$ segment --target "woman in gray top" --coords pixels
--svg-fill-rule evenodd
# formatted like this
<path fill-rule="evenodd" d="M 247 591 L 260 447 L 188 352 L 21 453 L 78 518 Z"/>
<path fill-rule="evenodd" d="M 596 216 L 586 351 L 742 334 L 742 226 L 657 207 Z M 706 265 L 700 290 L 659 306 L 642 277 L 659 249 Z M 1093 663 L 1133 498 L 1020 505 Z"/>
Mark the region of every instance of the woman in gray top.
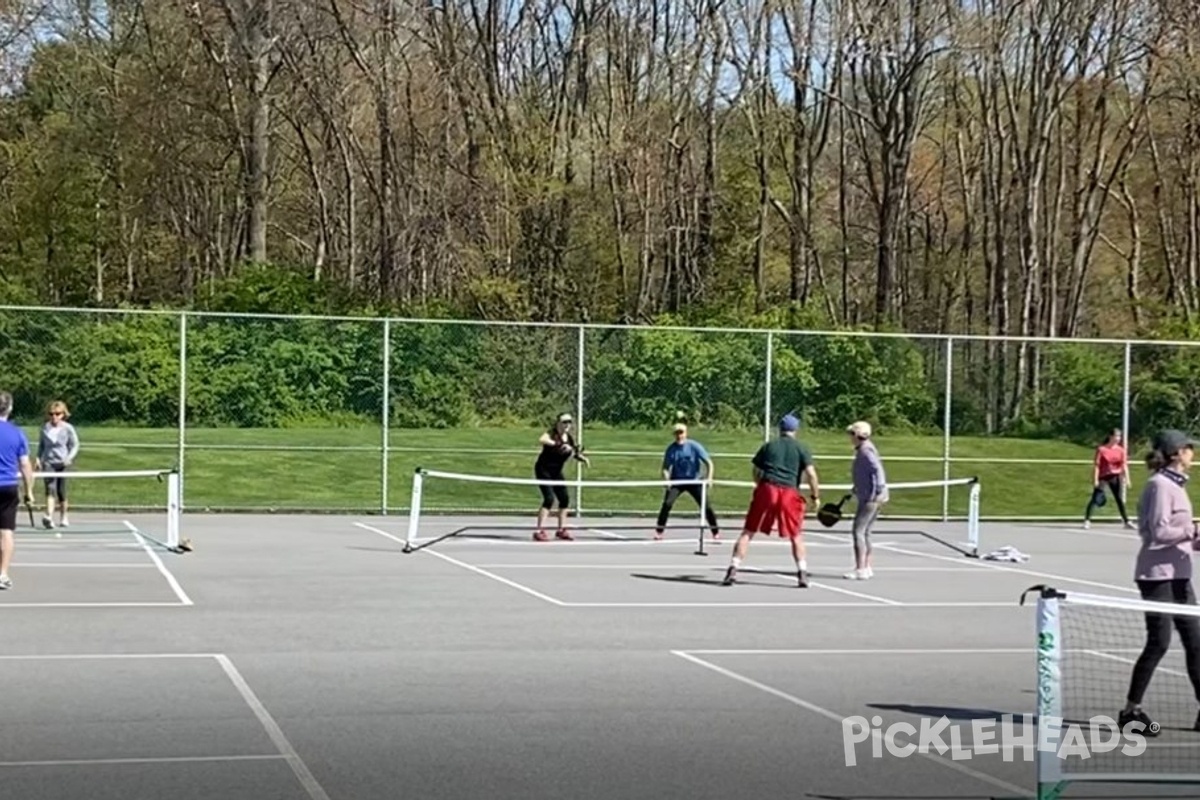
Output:
<path fill-rule="evenodd" d="M 61 401 L 53 401 L 47 408 L 47 420 L 41 430 L 37 454 L 37 470 L 49 473 L 63 473 L 73 464 L 79 453 L 79 440 L 74 427 L 67 421 L 70 415 L 66 405 Z M 49 529 L 54 527 L 53 517 L 57 503 L 60 516 L 58 524 L 62 527 L 69 527 L 68 504 L 65 477 L 58 476 L 46 478 L 46 512 L 42 520 L 43 526 Z"/>
<path fill-rule="evenodd" d="M 1186 487 L 1194 453 L 1195 442 L 1180 431 L 1166 430 L 1156 436 L 1146 462 L 1152 473 L 1140 496 L 1138 512 L 1138 530 L 1141 541 L 1135 568 L 1135 578 L 1143 600 L 1196 606 L 1197 600 L 1192 586 L 1193 552 L 1198 543 L 1192 505 Z M 1119 725 L 1123 730 L 1129 722 L 1142 722 L 1144 736 L 1157 736 L 1160 726 L 1149 718 L 1140 705 L 1155 670 L 1169 648 L 1173 627 L 1178 631 L 1184 647 L 1187 673 L 1200 704 L 1200 616 L 1146 613 L 1147 640 L 1133 671 L 1126 706 L 1119 716 Z M 1193 729 L 1200 732 L 1200 718 L 1198 714 Z"/>

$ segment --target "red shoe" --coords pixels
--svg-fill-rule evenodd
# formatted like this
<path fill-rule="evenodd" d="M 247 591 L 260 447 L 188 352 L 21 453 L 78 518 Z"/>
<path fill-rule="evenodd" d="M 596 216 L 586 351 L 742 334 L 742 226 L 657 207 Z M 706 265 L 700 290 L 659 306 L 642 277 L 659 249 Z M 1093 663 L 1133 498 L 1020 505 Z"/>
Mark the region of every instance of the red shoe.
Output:
<path fill-rule="evenodd" d="M 543 542 L 550 540 L 548 536 L 543 530 L 537 530 L 533 535 L 533 540 Z"/>
<path fill-rule="evenodd" d="M 565 529 L 561 529 L 556 532 L 556 538 L 567 541 L 572 541 L 575 539 L 570 532 Z"/>

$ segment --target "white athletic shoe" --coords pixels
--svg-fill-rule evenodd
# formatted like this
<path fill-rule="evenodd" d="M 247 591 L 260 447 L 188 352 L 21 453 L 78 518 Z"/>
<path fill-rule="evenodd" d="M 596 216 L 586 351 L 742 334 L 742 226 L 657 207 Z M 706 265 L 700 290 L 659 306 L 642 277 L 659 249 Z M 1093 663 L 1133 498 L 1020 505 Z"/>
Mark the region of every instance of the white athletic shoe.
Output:
<path fill-rule="evenodd" d="M 856 570 L 846 573 L 843 577 L 848 580 L 867 580 L 870 576 L 869 570 L 863 569 L 856 569 Z"/>
<path fill-rule="evenodd" d="M 60 521 L 60 527 L 69 527 L 70 523 L 67 515 L 63 514 Z"/>
<path fill-rule="evenodd" d="M 1089 530 L 1091 526 L 1091 525 L 1090 521 L 1086 520 L 1085 520 L 1082 526 L 1084 530 Z"/>
<path fill-rule="evenodd" d="M 0 576 L 0 590 L 6 590 L 12 588 L 13 583 L 11 579 L 7 576 Z"/>
<path fill-rule="evenodd" d="M 869 566 L 865 570 L 865 575 L 867 579 L 873 578 L 873 568 Z"/>

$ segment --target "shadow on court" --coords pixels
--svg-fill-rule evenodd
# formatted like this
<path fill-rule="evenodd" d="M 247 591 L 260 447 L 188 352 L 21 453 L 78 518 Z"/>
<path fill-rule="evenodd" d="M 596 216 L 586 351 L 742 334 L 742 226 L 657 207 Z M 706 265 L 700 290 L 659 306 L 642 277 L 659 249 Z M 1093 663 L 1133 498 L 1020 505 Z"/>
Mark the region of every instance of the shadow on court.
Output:
<path fill-rule="evenodd" d="M 733 588 L 722 586 L 723 570 L 721 576 L 685 575 L 656 575 L 637 573 L 631 573 L 631 577 L 638 579 L 664 582 L 712 586 L 726 589 Z M 790 586 L 776 582 L 747 580 L 743 573 L 739 572 L 736 585 L 760 586 L 769 588 L 792 589 L 797 589 L 794 583 Z"/>

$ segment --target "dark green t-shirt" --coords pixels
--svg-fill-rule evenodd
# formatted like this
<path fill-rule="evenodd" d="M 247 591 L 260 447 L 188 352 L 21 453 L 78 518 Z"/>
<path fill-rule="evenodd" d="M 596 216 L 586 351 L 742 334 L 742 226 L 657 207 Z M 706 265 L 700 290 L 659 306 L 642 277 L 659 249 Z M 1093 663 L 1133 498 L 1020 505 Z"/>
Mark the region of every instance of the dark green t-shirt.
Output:
<path fill-rule="evenodd" d="M 758 468 L 763 475 L 764 480 L 774 484 L 791 488 L 798 487 L 800 483 L 800 478 L 806 468 L 813 464 L 812 456 L 807 447 L 791 437 L 782 436 L 763 444 L 757 452 L 752 461 L 753 465 Z"/>

